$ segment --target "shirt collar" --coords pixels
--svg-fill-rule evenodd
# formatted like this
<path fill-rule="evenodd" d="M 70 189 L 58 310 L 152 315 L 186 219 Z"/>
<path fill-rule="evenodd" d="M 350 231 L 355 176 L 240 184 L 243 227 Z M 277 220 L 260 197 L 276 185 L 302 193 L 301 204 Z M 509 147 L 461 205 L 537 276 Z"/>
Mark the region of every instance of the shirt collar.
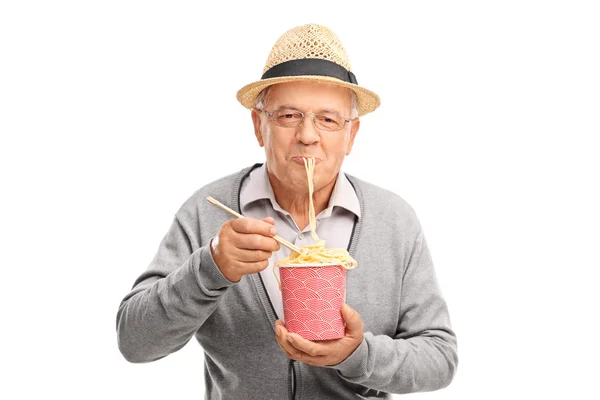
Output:
<path fill-rule="evenodd" d="M 268 176 L 266 164 L 265 163 L 251 172 L 246 181 L 240 197 L 240 204 L 242 212 L 250 204 L 260 200 L 266 199 L 270 200 L 275 210 L 284 212 L 276 201 Z M 341 207 L 351 212 L 360 218 L 360 204 L 354 188 L 342 171 L 339 173 L 331 196 L 327 208 L 320 213 L 316 218 L 322 218 L 329 217 L 332 213 L 334 207 Z"/>

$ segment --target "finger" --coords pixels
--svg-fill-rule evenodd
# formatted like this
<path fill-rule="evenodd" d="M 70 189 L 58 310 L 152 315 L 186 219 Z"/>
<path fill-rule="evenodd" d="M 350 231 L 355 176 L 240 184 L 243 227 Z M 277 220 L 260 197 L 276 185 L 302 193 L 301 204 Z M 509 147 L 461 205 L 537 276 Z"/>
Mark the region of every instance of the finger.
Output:
<path fill-rule="evenodd" d="M 294 333 L 287 333 L 287 340 L 291 345 L 295 349 L 312 357 L 317 357 L 322 356 L 328 354 L 326 349 L 326 345 L 320 343 L 316 343 L 303 338 L 299 335 Z"/>
<path fill-rule="evenodd" d="M 277 334 L 277 328 L 280 327 L 283 331 L 284 334 L 287 334 L 288 332 L 282 320 L 277 320 L 276 319 L 274 328 Z"/>
<path fill-rule="evenodd" d="M 261 220 L 269 224 L 274 226 L 275 225 L 275 221 L 274 218 L 270 217 L 266 217 Z"/>
<path fill-rule="evenodd" d="M 289 332 L 285 328 L 282 323 L 275 326 L 276 332 L 276 338 L 281 348 L 284 352 L 288 358 L 301 361 L 304 357 L 305 358 L 303 354 L 291 345 L 286 338 Z"/>
<path fill-rule="evenodd" d="M 238 234 L 233 237 L 232 240 L 233 245 L 240 249 L 253 250 L 261 250 L 273 252 L 279 250 L 279 243 L 272 238 L 263 236 L 259 234 Z"/>
<path fill-rule="evenodd" d="M 254 234 L 258 234 L 263 236 L 272 237 L 277 234 L 277 230 L 273 225 L 263 221 L 252 218 L 239 218 L 231 221 L 231 226 L 233 230 L 239 233 Z"/>
<path fill-rule="evenodd" d="M 363 334 L 363 328 L 364 330 L 363 322 L 361 321 L 359 313 L 351 308 L 348 304 L 344 304 L 342 308 L 342 317 L 346 324 L 346 336 L 359 336 Z"/>
<path fill-rule="evenodd" d="M 261 250 L 256 250 L 236 249 L 233 254 L 236 259 L 242 262 L 258 262 L 262 261 L 267 260 L 271 257 L 272 253 L 273 252 Z"/>

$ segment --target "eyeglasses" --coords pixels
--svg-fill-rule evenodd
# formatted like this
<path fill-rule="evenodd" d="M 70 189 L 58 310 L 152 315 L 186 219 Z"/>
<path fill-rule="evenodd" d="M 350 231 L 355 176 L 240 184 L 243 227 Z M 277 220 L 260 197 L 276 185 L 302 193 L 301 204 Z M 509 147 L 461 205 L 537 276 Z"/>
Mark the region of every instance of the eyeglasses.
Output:
<path fill-rule="evenodd" d="M 327 131 L 338 131 L 344 128 L 345 124 L 351 120 L 334 113 L 325 113 L 317 114 L 309 112 L 303 112 L 292 109 L 282 109 L 276 110 L 271 113 L 263 109 L 256 109 L 262 111 L 268 116 L 275 125 L 286 128 L 290 128 L 299 127 L 303 122 L 306 114 L 309 114 L 313 116 L 313 123 L 316 128 Z"/>

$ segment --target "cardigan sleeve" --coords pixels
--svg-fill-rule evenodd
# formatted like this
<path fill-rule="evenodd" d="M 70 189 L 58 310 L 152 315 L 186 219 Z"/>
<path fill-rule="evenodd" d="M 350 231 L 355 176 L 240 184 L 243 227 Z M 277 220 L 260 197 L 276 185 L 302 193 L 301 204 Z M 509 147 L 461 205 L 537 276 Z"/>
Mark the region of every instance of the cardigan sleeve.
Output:
<path fill-rule="evenodd" d="M 451 328 L 447 306 L 438 286 L 430 254 L 422 230 L 419 229 L 409 260 L 404 272 L 401 288 L 401 308 L 396 333 L 393 337 L 365 332 L 363 342 L 346 360 L 332 367 L 338 370 L 338 374 L 345 380 L 377 390 L 390 393 L 406 393 L 435 390 L 448 386 L 452 380 L 458 364 L 456 335 Z"/>
<path fill-rule="evenodd" d="M 135 282 L 131 292 L 121 302 L 117 315 L 117 333 L 119 349 L 128 361 L 137 363 L 148 362 L 162 358 L 182 348 L 215 310 L 226 290 L 234 284 L 225 277 L 215 263 L 208 244 L 193 251 L 193 243 L 197 243 L 197 238 L 191 238 L 177 216 L 163 239 L 153 260 L 147 269 Z"/>

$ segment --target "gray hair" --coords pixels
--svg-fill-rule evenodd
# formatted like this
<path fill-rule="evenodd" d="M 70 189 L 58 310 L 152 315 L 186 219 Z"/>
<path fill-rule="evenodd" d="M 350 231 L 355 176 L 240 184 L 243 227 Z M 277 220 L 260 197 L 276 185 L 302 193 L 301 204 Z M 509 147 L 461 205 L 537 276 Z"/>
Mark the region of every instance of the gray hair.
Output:
<path fill-rule="evenodd" d="M 268 99 L 268 93 L 271 86 L 267 86 L 266 88 L 261 91 L 257 97 L 255 104 L 255 107 L 259 109 L 265 109 Z M 352 110 L 350 118 L 353 119 L 358 117 L 358 102 L 356 93 L 352 89 L 347 89 L 350 91 L 352 103 Z"/>
<path fill-rule="evenodd" d="M 258 95 L 256 99 L 255 106 L 256 108 L 260 109 L 264 109 L 266 106 L 268 93 L 271 86 L 268 86 L 262 90 Z"/>

